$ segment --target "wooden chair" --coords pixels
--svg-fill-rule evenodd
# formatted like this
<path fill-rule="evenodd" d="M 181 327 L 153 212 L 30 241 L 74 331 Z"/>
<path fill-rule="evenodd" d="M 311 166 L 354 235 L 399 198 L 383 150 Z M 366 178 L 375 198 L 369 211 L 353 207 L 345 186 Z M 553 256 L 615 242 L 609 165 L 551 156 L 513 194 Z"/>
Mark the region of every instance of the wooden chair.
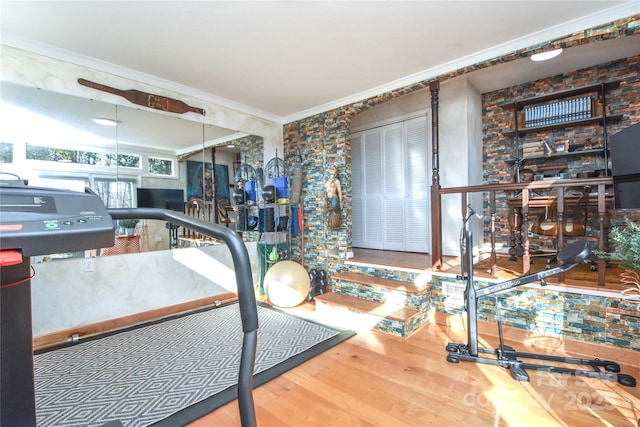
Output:
<path fill-rule="evenodd" d="M 224 224 L 228 227 L 231 220 L 228 213 L 230 207 L 230 203 L 229 199 L 225 198 L 220 198 L 222 199 L 218 199 L 217 205 L 219 216 L 219 223 Z"/>
<path fill-rule="evenodd" d="M 558 248 L 558 236 L 561 225 L 563 236 L 584 236 L 586 233 L 586 226 L 588 213 L 590 186 L 567 188 L 566 193 L 577 192 L 579 196 L 574 206 L 570 208 L 565 196 L 564 205 L 564 216 L 560 225 L 557 218 L 557 200 L 553 200 L 550 205 L 545 208 L 545 211 L 537 216 L 530 227 L 530 231 L 534 234 L 553 237 L 555 255 L 547 261 L 547 268 L 555 261 Z"/>

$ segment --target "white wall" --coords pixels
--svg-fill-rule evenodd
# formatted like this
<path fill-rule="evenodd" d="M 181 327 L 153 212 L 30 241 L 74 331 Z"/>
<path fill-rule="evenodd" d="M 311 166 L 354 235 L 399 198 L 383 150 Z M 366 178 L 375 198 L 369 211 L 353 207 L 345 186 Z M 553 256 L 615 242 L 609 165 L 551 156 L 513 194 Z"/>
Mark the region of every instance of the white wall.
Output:
<path fill-rule="evenodd" d="M 473 185 L 478 185 L 482 183 L 482 113 L 481 94 L 465 79 L 460 79 L 447 82 L 441 85 L 439 100 L 440 181 L 443 188 Z M 459 243 L 460 229 L 462 225 L 461 206 L 461 199 L 459 195 L 444 195 L 442 199 L 442 213 L 443 255 L 459 255 Z M 471 219 L 469 224 L 474 236 L 474 242 L 476 247 L 482 244 L 482 223 L 477 219 Z M 478 212 L 482 212 L 482 194 L 469 195 L 467 202 Z"/>
<path fill-rule="evenodd" d="M 84 259 L 73 259 L 47 262 L 34 264 L 35 274 L 32 281 L 33 336 L 55 332 L 208 297 L 228 292 L 236 292 L 235 277 L 231 255 L 226 244 L 207 247 L 179 249 L 93 258 L 94 271 L 84 272 Z M 257 258 L 257 243 L 246 243 L 251 260 L 254 286 L 258 285 Z"/>

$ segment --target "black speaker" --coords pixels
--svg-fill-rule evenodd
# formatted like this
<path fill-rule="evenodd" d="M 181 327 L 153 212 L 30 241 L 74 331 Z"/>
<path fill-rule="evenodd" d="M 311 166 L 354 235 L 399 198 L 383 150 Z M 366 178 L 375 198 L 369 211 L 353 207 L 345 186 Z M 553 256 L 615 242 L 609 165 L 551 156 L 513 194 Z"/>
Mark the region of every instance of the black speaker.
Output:
<path fill-rule="evenodd" d="M 617 133 L 611 137 L 610 145 L 612 173 L 614 184 L 615 204 L 616 208 L 623 209 L 640 209 L 640 123 L 637 123 Z"/>

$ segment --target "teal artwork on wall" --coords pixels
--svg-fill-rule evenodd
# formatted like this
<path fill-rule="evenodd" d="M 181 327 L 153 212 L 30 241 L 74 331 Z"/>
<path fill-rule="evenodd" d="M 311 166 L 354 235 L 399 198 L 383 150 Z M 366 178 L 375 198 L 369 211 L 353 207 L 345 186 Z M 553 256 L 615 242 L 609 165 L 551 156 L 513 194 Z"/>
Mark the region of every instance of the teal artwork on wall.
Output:
<path fill-rule="evenodd" d="M 214 176 L 212 164 L 194 161 L 187 161 L 186 174 L 187 172 L 187 182 L 186 186 L 187 200 L 201 200 L 209 202 L 213 200 L 214 191 L 218 199 L 226 198 L 230 200 L 229 181 L 229 169 L 227 165 L 215 164 L 215 176 Z"/>
<path fill-rule="evenodd" d="M 217 198 L 220 199 L 226 198 L 226 199 L 230 200 L 229 179 L 229 169 L 227 165 L 215 164 L 216 179 L 217 178 L 215 187 Z"/>

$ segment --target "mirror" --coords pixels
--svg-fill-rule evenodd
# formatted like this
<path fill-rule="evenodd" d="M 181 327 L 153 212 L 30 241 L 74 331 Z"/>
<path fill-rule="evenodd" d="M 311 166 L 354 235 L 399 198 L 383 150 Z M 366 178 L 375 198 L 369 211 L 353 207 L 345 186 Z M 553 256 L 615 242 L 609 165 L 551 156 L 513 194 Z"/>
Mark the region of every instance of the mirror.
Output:
<path fill-rule="evenodd" d="M 263 153 L 262 138 L 232 130 L 192 121 L 183 116 L 116 105 L 9 83 L 1 81 L 0 116 L 0 172 L 13 174 L 29 181 L 29 185 L 64 188 L 82 191 L 88 186 L 98 193 L 108 207 L 161 207 L 159 203 L 172 203 L 163 207 L 182 211 L 212 222 L 220 222 L 221 216 L 216 214 L 214 199 L 225 198 L 233 204 L 233 173 L 242 152 Z M 197 241 L 197 235 L 186 239 L 182 230 L 172 230 L 159 221 L 145 220 L 137 223 L 131 232 L 124 222 L 118 229 L 120 248 L 102 251 L 104 255 L 137 251 L 149 251 L 207 243 Z M 188 199 L 200 201 L 197 210 L 185 210 Z M 12 179 L 4 174 L 1 179 Z M 106 119 L 101 125 L 97 119 Z M 204 216 L 204 209 L 211 214 Z"/>

